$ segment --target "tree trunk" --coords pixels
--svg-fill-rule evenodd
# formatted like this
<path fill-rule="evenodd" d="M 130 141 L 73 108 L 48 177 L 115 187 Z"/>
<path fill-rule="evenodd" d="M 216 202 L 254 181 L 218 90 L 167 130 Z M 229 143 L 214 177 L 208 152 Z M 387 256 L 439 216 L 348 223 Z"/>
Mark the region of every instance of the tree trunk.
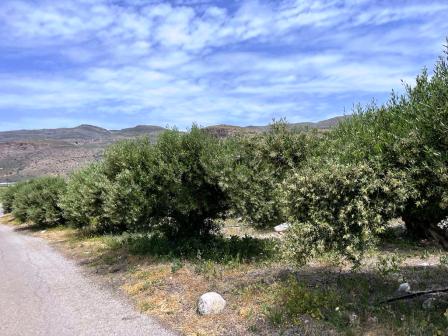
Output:
<path fill-rule="evenodd" d="M 448 228 L 442 229 L 444 228 L 441 228 L 436 225 L 431 225 L 429 229 L 428 228 L 428 232 L 431 238 L 440 244 L 443 249 L 448 250 Z"/>

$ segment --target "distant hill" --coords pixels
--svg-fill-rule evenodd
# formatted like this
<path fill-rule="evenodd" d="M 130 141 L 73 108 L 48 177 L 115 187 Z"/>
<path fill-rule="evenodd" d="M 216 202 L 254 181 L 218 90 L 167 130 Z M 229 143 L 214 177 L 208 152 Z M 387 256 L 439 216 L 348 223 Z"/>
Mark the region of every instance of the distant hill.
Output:
<path fill-rule="evenodd" d="M 107 140 L 115 140 L 121 137 L 131 137 L 147 135 L 151 136 L 156 133 L 159 133 L 165 129 L 158 126 L 137 126 L 132 128 L 128 128 L 120 130 L 108 130 L 100 127 L 89 125 L 82 125 L 72 128 L 43 129 L 35 130 L 23 130 L 0 132 L 0 142 L 19 141 L 43 141 L 52 140 L 75 141 L 77 140 L 82 141 Z"/>
<path fill-rule="evenodd" d="M 65 175 L 89 163 L 100 159 L 106 147 L 119 140 L 135 138 L 141 136 L 146 136 L 155 142 L 160 133 L 167 129 L 162 127 L 150 125 L 140 125 L 119 130 L 109 130 L 91 125 L 81 125 L 73 128 L 66 128 L 31 130 L 21 130 L 0 132 L 0 182 L 11 182 L 50 174 Z M 267 130 L 270 126 L 250 126 L 244 127 L 228 125 L 217 125 L 204 128 L 209 133 L 221 138 L 231 136 L 237 133 L 252 134 L 259 133 Z M 315 123 L 301 123 L 289 124 L 293 127 L 303 128 L 307 127 L 325 130 L 335 126 L 346 117 L 337 117 Z"/>
<path fill-rule="evenodd" d="M 116 141 L 142 136 L 146 136 L 155 141 L 164 128 L 157 126 L 138 126 L 121 130 L 108 130 L 100 127 L 89 125 L 82 125 L 72 128 L 45 129 L 35 130 L 24 130 L 0 132 L 0 182 L 10 182 L 50 174 L 65 175 L 100 158 L 105 148 Z"/>
<path fill-rule="evenodd" d="M 158 133 L 162 132 L 166 129 L 164 128 L 159 126 L 145 125 L 139 125 L 131 128 L 127 128 L 120 130 L 115 130 L 111 131 L 113 135 L 124 136 L 139 136 Z"/>
<path fill-rule="evenodd" d="M 227 125 L 216 125 L 210 126 L 204 128 L 212 134 L 221 138 L 223 138 L 234 135 L 239 133 L 250 134 L 254 134 L 263 132 L 269 129 L 269 125 L 261 126 L 244 126 L 246 127 Z M 317 122 L 309 122 L 293 123 L 289 123 L 289 127 L 299 129 L 313 128 L 321 130 L 328 130 L 338 125 L 340 122 L 349 117 L 350 116 L 339 116 L 333 118 Z"/>

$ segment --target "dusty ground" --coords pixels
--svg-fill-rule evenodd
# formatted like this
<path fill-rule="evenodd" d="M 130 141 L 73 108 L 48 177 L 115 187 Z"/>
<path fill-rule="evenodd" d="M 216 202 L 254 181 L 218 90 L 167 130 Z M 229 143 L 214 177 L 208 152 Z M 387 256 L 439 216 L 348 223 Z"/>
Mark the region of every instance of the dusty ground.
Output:
<path fill-rule="evenodd" d="M 327 255 L 298 270 L 276 257 L 246 259 L 235 256 L 222 260 L 212 257 L 203 257 L 200 252 L 196 258 L 156 253 L 153 246 L 143 239 L 136 239 L 129 235 L 95 237 L 83 236 L 71 229 L 63 228 L 35 230 L 29 232 L 50 241 L 55 247 L 82 265 L 99 279 L 126 293 L 140 310 L 158 318 L 186 335 L 333 335 L 337 334 L 364 335 L 448 335 L 448 297 L 436 296 L 436 306 L 429 310 L 422 309 L 422 304 L 428 297 L 382 305 L 380 301 L 394 296 L 399 284 L 405 281 L 411 285 L 412 291 L 448 287 L 448 255 L 436 248 L 430 248 L 423 242 L 419 244 L 411 243 L 394 230 L 379 249 L 370 253 L 359 270 L 352 271 L 349 264 L 340 264 L 335 256 Z M 199 295 L 212 290 L 221 293 L 228 303 L 224 313 L 215 316 L 201 317 L 196 312 L 196 303 Z M 250 232 L 232 222 L 224 230 L 227 234 L 243 236 L 247 233 L 258 235 L 264 239 L 275 239 L 279 234 Z"/>

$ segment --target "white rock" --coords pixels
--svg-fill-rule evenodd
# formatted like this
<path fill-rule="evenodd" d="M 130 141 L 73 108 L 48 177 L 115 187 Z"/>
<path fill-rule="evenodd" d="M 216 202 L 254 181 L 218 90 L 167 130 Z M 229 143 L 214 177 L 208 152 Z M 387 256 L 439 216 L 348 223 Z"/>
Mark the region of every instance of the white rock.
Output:
<path fill-rule="evenodd" d="M 286 231 L 290 228 L 291 224 L 287 222 L 285 223 L 283 223 L 278 225 L 274 227 L 274 230 L 277 232 L 282 232 Z"/>
<path fill-rule="evenodd" d="M 434 298 L 429 298 L 425 300 L 422 305 L 422 308 L 426 310 L 431 310 L 433 309 L 436 302 L 436 299 Z"/>
<path fill-rule="evenodd" d="M 203 315 L 216 314 L 220 313 L 225 308 L 226 304 L 226 302 L 221 295 L 215 292 L 209 292 L 204 294 L 199 298 L 198 303 L 198 310 L 199 314 Z"/>
<path fill-rule="evenodd" d="M 409 283 L 401 283 L 397 291 L 400 294 L 406 294 L 410 292 L 411 291 L 411 287 L 410 287 Z"/>

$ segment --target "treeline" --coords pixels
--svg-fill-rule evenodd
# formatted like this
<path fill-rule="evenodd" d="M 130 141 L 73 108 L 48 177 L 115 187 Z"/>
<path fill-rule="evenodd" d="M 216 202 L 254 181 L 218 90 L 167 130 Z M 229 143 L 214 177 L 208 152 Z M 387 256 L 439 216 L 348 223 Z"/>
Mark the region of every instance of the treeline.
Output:
<path fill-rule="evenodd" d="M 353 116 L 331 131 L 325 133 L 290 129 L 286 123 L 274 123 L 266 133 L 252 136 L 238 136 L 223 140 L 217 139 L 195 126 L 186 134 L 173 129 L 162 134 L 155 146 L 146 139 L 122 141 L 110 147 L 101 161 L 73 174 L 66 181 L 56 177 L 46 177 L 12 186 L 3 196 L 3 208 L 21 221 L 32 221 L 40 225 L 65 224 L 101 233 L 132 231 L 157 232 L 170 239 L 206 237 L 218 231 L 217 220 L 228 216 L 241 216 L 254 227 L 268 227 L 287 221 L 293 223 L 284 245 L 287 254 L 301 264 L 320 252 L 332 250 L 354 261 L 360 260 L 364 251 L 375 242 L 391 219 L 402 216 L 410 234 L 418 238 L 431 238 L 448 249 L 448 228 L 443 224 L 448 214 L 448 56 L 445 52 L 438 60 L 430 77 L 425 69 L 417 78 L 414 86 L 406 86 L 403 95 L 392 94 L 388 102 L 381 106 L 358 107 Z"/>

